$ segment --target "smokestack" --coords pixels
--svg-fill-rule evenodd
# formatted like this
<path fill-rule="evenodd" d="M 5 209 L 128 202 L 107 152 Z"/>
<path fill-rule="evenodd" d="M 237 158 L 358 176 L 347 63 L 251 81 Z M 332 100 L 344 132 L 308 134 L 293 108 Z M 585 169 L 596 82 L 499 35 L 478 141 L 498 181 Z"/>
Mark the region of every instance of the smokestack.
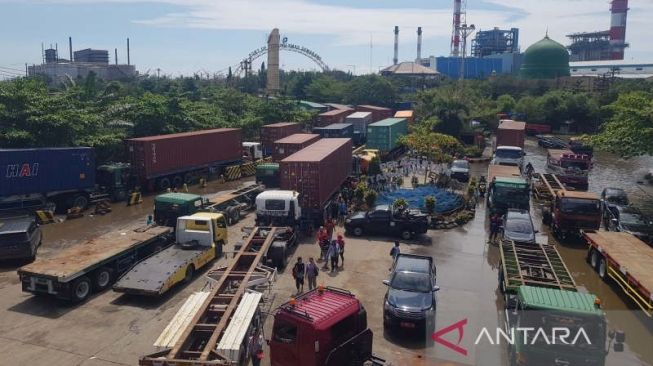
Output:
<path fill-rule="evenodd" d="M 612 60 L 624 60 L 624 49 L 628 46 L 625 41 L 628 6 L 628 0 L 613 0 L 611 4 L 611 22 L 610 35 L 611 57 Z"/>
<path fill-rule="evenodd" d="M 69 37 L 69 52 L 70 62 L 73 62 L 73 54 L 72 41 L 72 37 Z"/>
<path fill-rule="evenodd" d="M 420 64 L 421 56 L 422 36 L 422 28 L 420 27 L 418 27 L 417 32 L 417 58 L 416 62 Z"/>
<path fill-rule="evenodd" d="M 58 43 L 55 43 L 55 58 L 57 63 L 59 62 L 58 49 Z"/>
<path fill-rule="evenodd" d="M 453 30 L 451 44 L 451 56 L 456 57 L 460 56 L 460 41 L 461 37 L 460 32 L 461 21 L 462 11 L 462 0 L 454 0 L 453 26 Z"/>
<path fill-rule="evenodd" d="M 115 53 L 115 64 L 118 65 L 118 57 L 117 48 L 113 49 L 116 51 L 114 51 Z"/>
<path fill-rule="evenodd" d="M 130 41 L 128 37 L 127 40 L 127 65 L 130 65 Z"/>
<path fill-rule="evenodd" d="M 394 56 L 393 61 L 394 65 L 397 65 L 398 63 L 398 53 L 399 33 L 399 27 L 397 26 L 395 26 L 394 31 Z"/>

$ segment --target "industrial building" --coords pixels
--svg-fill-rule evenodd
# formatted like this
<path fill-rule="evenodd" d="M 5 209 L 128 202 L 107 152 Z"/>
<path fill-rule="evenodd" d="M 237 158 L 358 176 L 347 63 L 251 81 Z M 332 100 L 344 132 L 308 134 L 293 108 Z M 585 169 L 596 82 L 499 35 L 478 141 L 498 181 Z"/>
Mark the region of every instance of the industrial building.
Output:
<path fill-rule="evenodd" d="M 572 77 L 614 77 L 636 79 L 634 78 L 644 79 L 653 78 L 653 62 L 641 62 L 618 60 L 605 60 L 601 61 L 570 62 L 570 73 Z"/>
<path fill-rule="evenodd" d="M 479 58 L 497 54 L 512 53 L 519 53 L 519 48 L 518 44 L 519 40 L 519 29 L 515 28 L 511 28 L 510 30 L 503 30 L 496 27 L 494 29 L 486 31 L 479 30 L 472 41 L 471 50 L 472 57 L 476 57 Z"/>
<path fill-rule="evenodd" d="M 118 64 L 117 56 L 118 58 L 117 48 L 115 51 L 115 64 L 109 64 L 109 53 L 107 50 L 85 49 L 73 52 L 72 44 L 72 40 L 69 36 L 69 55 L 70 59 L 64 59 L 59 57 L 58 48 L 51 48 L 43 50 L 43 64 L 28 66 L 28 76 L 43 76 L 54 82 L 70 79 L 84 78 L 92 72 L 100 79 L 109 81 L 114 80 L 122 80 L 131 78 L 137 75 L 135 66 L 130 64 L 129 39 L 127 39 L 127 64 Z"/>
<path fill-rule="evenodd" d="M 609 30 L 604 31 L 584 32 L 567 35 L 571 42 L 568 48 L 571 54 L 570 61 L 575 61 L 623 60 L 625 48 L 629 46 L 625 41 L 628 6 L 628 0 L 612 0 L 610 9 L 611 13 L 611 26 Z"/>

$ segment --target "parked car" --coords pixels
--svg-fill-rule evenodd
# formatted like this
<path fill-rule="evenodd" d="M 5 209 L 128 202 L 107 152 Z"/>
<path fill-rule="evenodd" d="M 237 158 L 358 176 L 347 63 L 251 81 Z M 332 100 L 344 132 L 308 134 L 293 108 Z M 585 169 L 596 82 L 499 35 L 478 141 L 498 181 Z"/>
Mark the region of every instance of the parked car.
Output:
<path fill-rule="evenodd" d="M 389 205 L 377 205 L 373 210 L 366 212 L 356 212 L 345 220 L 345 228 L 346 232 L 358 236 L 365 234 L 400 236 L 403 240 L 408 240 L 417 235 L 426 233 L 429 225 L 429 217 L 421 212 L 414 210 L 404 209 L 398 210 Z"/>
<path fill-rule="evenodd" d="M 601 194 L 601 202 L 605 205 L 612 205 L 610 204 L 626 206 L 629 205 L 629 200 L 626 192 L 620 188 L 616 188 L 610 187 L 604 189 Z"/>
<path fill-rule="evenodd" d="M 608 214 L 604 223 L 606 230 L 611 231 L 624 232 L 629 233 L 637 237 L 641 240 L 650 244 L 653 244 L 653 220 L 647 217 L 637 208 L 630 206 L 608 205 L 605 213 Z"/>
<path fill-rule="evenodd" d="M 469 178 L 470 166 L 468 160 L 454 160 L 451 166 L 450 173 L 451 178 L 457 180 L 461 182 L 468 182 Z"/>
<path fill-rule="evenodd" d="M 564 141 L 557 137 L 549 135 L 537 135 L 536 137 L 538 140 L 538 145 L 544 148 L 549 149 L 568 149 L 568 144 Z"/>
<path fill-rule="evenodd" d="M 41 244 L 42 240 L 42 233 L 40 228 L 34 217 L 30 216 L 3 219 L 0 224 L 0 260 L 11 259 L 28 259 L 33 261 L 36 256 L 38 248 Z"/>
<path fill-rule="evenodd" d="M 507 213 L 504 215 L 503 224 L 503 239 L 524 243 L 535 243 L 536 241 L 535 235 L 537 232 L 534 227 L 529 211 L 518 209 L 508 209 Z"/>
<path fill-rule="evenodd" d="M 388 288 L 384 300 L 384 329 L 424 330 L 433 326 L 435 318 L 436 302 L 436 292 L 440 290 L 436 283 L 436 268 L 432 257 L 406 254 L 399 254 L 396 258 L 391 269 L 390 279 L 382 281 Z"/>

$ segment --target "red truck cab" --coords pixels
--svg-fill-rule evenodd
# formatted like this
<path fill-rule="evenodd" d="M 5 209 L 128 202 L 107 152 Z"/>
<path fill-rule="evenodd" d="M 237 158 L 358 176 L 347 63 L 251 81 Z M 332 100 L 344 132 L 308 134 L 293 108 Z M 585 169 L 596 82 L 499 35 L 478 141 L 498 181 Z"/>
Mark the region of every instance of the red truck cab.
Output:
<path fill-rule="evenodd" d="M 269 342 L 271 366 L 292 366 L 296 365 L 313 366 L 354 364 L 361 365 L 372 357 L 372 332 L 367 326 L 366 311 L 360 301 L 348 291 L 330 287 L 321 287 L 306 293 L 282 305 L 276 310 L 272 334 Z"/>
<path fill-rule="evenodd" d="M 545 221 L 550 221 L 553 233 L 560 239 L 564 239 L 570 236 L 579 236 L 582 230 L 599 230 L 601 222 L 601 208 L 600 199 L 596 194 L 588 192 L 572 191 L 562 190 L 556 192 L 555 196 L 551 204 L 552 205 L 550 213 L 545 213 L 544 218 Z"/>
<path fill-rule="evenodd" d="M 566 149 L 547 149 L 547 171 L 551 173 L 556 174 L 560 181 L 565 185 L 580 189 L 588 189 L 588 173 L 591 166 L 591 156 L 584 154 L 578 154 Z"/>

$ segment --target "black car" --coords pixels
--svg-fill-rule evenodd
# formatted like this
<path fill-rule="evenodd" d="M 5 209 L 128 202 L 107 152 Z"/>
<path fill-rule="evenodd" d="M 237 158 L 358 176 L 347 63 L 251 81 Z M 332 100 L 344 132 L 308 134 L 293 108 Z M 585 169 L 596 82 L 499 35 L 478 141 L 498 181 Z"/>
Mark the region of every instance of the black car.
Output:
<path fill-rule="evenodd" d="M 503 239 L 524 243 L 535 243 L 536 241 L 535 235 L 537 232 L 534 227 L 529 211 L 517 209 L 508 209 L 507 213 L 504 215 L 503 224 Z"/>
<path fill-rule="evenodd" d="M 607 216 L 604 222 L 605 227 L 608 231 L 627 232 L 637 237 L 641 240 L 650 244 L 653 244 L 653 220 L 647 217 L 637 208 L 630 206 L 609 205 L 605 212 Z"/>
<path fill-rule="evenodd" d="M 413 210 L 405 209 L 398 210 L 389 205 L 377 205 L 373 210 L 366 212 L 356 212 L 346 219 L 345 224 L 345 229 L 347 233 L 356 236 L 360 236 L 364 234 L 382 235 L 399 236 L 405 240 L 409 240 L 416 235 L 426 233 L 429 225 L 429 217 L 421 212 Z"/>
<path fill-rule="evenodd" d="M 604 189 L 601 194 L 601 201 L 604 206 L 611 205 L 618 205 L 625 206 L 629 205 L 629 200 L 627 194 L 623 189 L 619 188 L 614 188 L 610 187 Z"/>
<path fill-rule="evenodd" d="M 557 137 L 549 135 L 537 135 L 536 137 L 538 140 L 538 145 L 544 148 L 551 149 L 568 149 L 568 144 L 564 141 Z"/>
<path fill-rule="evenodd" d="M 33 217 L 19 217 L 15 218 L 2 219 L 0 223 L 0 260 L 11 259 L 27 259 L 34 260 L 39 246 L 41 245 L 42 237 L 42 233 L 39 226 Z"/>
<path fill-rule="evenodd" d="M 452 164 L 450 171 L 450 175 L 452 179 L 455 179 L 461 182 L 468 182 L 469 178 L 470 166 L 468 160 L 455 160 Z"/>
<path fill-rule="evenodd" d="M 399 254 L 396 258 L 391 269 L 390 279 L 382 281 L 388 288 L 384 301 L 384 329 L 398 329 L 430 331 L 434 323 L 436 306 L 436 292 L 440 290 L 436 283 L 436 270 L 432 257 L 404 254 Z"/>

